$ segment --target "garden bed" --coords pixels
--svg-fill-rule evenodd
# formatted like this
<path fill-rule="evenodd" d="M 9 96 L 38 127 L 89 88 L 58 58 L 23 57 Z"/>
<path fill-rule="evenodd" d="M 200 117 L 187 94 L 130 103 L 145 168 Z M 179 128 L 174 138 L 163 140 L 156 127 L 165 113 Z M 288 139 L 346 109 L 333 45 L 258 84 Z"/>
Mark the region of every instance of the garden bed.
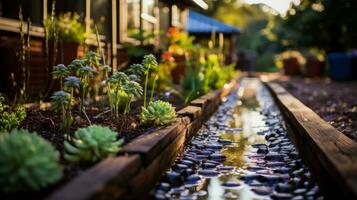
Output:
<path fill-rule="evenodd" d="M 51 194 L 47 199 L 75 199 L 104 198 L 108 197 L 113 198 L 125 197 L 131 199 L 144 198 L 152 188 L 162 172 L 173 162 L 176 155 L 182 151 L 184 144 L 202 124 L 205 119 L 216 110 L 223 98 L 236 88 L 241 76 L 240 74 L 221 90 L 213 91 L 195 100 L 189 105 L 177 112 L 180 116 L 176 122 L 171 125 L 154 130 L 145 132 L 124 146 L 119 156 L 112 158 L 108 158 L 101 162 L 86 170 L 69 182 Z"/>
<path fill-rule="evenodd" d="M 345 199 L 352 199 L 357 197 L 357 144 L 352 140 L 326 122 L 310 109 L 289 93 L 280 85 L 271 81 L 266 84 L 280 107 L 286 119 L 290 137 L 295 143 L 302 155 L 307 160 L 319 183 L 326 196 L 332 199 L 342 198 Z"/>
<path fill-rule="evenodd" d="M 317 113 L 317 114 L 334 127 L 355 141 L 357 141 L 357 88 L 357 82 L 331 82 L 330 80 L 322 79 L 313 79 L 291 78 L 293 79 L 285 80 L 281 79 L 277 81 L 287 90 L 290 92 L 305 104 Z"/>

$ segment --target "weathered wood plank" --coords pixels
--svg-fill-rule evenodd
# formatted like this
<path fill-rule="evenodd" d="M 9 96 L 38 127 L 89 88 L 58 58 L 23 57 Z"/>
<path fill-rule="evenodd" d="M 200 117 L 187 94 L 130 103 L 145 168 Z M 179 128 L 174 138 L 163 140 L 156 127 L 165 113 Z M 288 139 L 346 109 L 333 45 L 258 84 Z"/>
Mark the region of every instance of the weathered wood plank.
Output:
<path fill-rule="evenodd" d="M 133 155 L 131 156 L 120 156 L 113 158 L 108 158 L 87 170 L 75 178 L 70 182 L 61 188 L 57 190 L 51 195 L 46 199 L 53 200 L 81 200 L 93 198 L 96 199 L 114 199 L 118 198 L 122 196 L 128 192 L 127 184 L 139 171 L 141 167 L 141 163 L 139 155 Z"/>
<path fill-rule="evenodd" d="M 155 132 L 143 135 L 138 137 L 128 144 L 123 147 L 122 151 L 126 153 L 133 154 L 137 153 L 141 156 L 144 166 L 149 165 L 161 151 L 175 139 L 178 135 L 183 134 L 184 130 L 186 126 L 190 121 L 188 117 L 180 118 L 179 117 L 178 121 L 168 126 L 155 131 Z"/>
<path fill-rule="evenodd" d="M 202 108 L 200 107 L 188 105 L 188 106 L 185 107 L 178 111 L 177 114 L 180 116 L 184 116 L 184 117 L 186 116 L 190 118 L 192 122 L 198 118 L 202 117 Z"/>
<path fill-rule="evenodd" d="M 183 152 L 185 139 L 185 134 L 181 134 L 173 141 L 163 150 L 155 158 L 150 164 L 150 165 L 144 168 L 131 180 L 130 185 L 131 190 L 129 195 L 124 199 L 147 199 L 150 191 L 155 187 L 155 183 L 160 179 L 162 173 L 170 167 L 175 160 L 177 155 Z"/>
<path fill-rule="evenodd" d="M 333 182 L 325 183 L 323 184 L 333 184 L 336 192 L 338 192 L 340 197 L 349 198 L 357 198 L 357 144 L 353 141 L 326 122 L 310 109 L 289 93 L 281 86 L 276 83 L 267 83 L 268 88 L 269 88 L 281 107 L 284 114 L 296 132 L 300 136 L 295 136 L 295 140 L 299 140 L 300 146 L 307 145 L 310 152 L 304 151 L 310 154 L 314 154 L 306 157 L 312 157 L 317 160 L 312 161 L 320 166 L 314 166 L 314 168 L 323 168 L 322 170 L 328 172 L 323 176 L 329 176 Z M 322 186 L 326 188 L 330 188 L 332 187 Z"/>

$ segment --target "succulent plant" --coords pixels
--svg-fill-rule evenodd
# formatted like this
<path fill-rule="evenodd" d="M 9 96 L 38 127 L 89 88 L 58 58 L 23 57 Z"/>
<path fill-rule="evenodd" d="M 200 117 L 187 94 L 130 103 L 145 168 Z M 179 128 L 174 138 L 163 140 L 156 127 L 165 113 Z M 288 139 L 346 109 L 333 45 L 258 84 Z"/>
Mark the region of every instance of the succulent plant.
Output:
<path fill-rule="evenodd" d="M 13 193 L 28 190 L 38 190 L 44 188 L 49 185 L 58 182 L 62 177 L 62 168 L 59 164 L 59 154 L 51 144 L 35 133 L 30 133 L 26 130 L 14 130 L 9 133 L 0 134 L 0 182 L 1 190 L 6 193 Z"/>
<path fill-rule="evenodd" d="M 147 55 L 145 55 L 143 60 L 142 62 L 145 68 L 146 68 L 145 72 L 146 76 L 145 77 L 144 94 L 144 107 L 148 106 L 147 105 L 147 99 L 146 101 L 147 95 L 147 90 L 148 82 L 150 71 L 150 70 L 155 69 L 157 68 L 158 64 L 155 57 L 151 54 Z M 153 87 L 151 91 L 151 95 L 149 96 L 153 96 L 154 88 L 155 83 L 153 83 Z"/>
<path fill-rule="evenodd" d="M 10 107 L 10 106 L 5 104 L 5 99 L 0 93 L 0 131 L 9 131 L 15 128 L 20 125 L 20 124 L 26 117 L 26 111 L 24 107 L 19 105 L 14 107 Z"/>
<path fill-rule="evenodd" d="M 64 78 L 70 74 L 70 73 L 69 69 L 62 64 L 58 64 L 57 66 L 54 66 L 54 68 L 52 72 L 53 78 L 55 79 L 59 79 L 60 81 L 60 85 L 62 89 L 63 87 L 63 78 Z"/>
<path fill-rule="evenodd" d="M 86 64 L 92 67 L 96 66 L 100 66 L 100 59 L 101 59 L 99 55 L 95 52 L 91 51 L 88 51 L 85 56 L 85 58 Z"/>
<path fill-rule="evenodd" d="M 140 80 L 145 73 L 146 69 L 145 68 L 142 64 L 133 64 L 129 67 L 130 68 L 126 70 L 125 73 L 130 76 L 130 75 L 134 75 Z"/>
<path fill-rule="evenodd" d="M 69 88 L 76 89 L 78 89 L 80 87 L 81 81 L 78 77 L 74 76 L 69 76 L 65 78 L 65 80 L 64 85 Z"/>
<path fill-rule="evenodd" d="M 123 85 L 122 89 L 127 95 L 129 97 L 125 103 L 125 106 L 124 113 L 126 113 L 130 111 L 130 105 L 132 101 L 133 101 L 135 96 L 141 96 L 143 92 L 143 90 L 140 84 L 134 81 L 128 81 Z"/>
<path fill-rule="evenodd" d="M 142 62 L 144 66 L 145 66 L 147 70 L 151 69 L 155 69 L 158 65 L 157 61 L 154 55 L 150 54 L 149 55 L 145 55 L 143 60 Z"/>
<path fill-rule="evenodd" d="M 108 97 L 112 115 L 115 119 L 119 117 L 119 111 L 120 105 L 124 104 L 125 108 L 124 112 L 127 112 L 130 107 L 130 103 L 132 100 L 132 96 L 138 96 L 137 93 L 133 94 L 126 93 L 126 91 L 130 92 L 135 90 L 135 88 L 131 89 L 128 88 L 129 84 L 135 87 L 138 86 L 133 84 L 135 83 L 130 83 L 128 82 L 133 82 L 135 81 L 130 81 L 128 76 L 125 73 L 121 72 L 114 72 L 114 74 L 106 80 L 107 89 L 108 93 Z"/>
<path fill-rule="evenodd" d="M 147 108 L 143 107 L 142 106 L 142 111 L 140 117 L 141 124 L 142 123 L 148 125 L 164 125 L 169 124 L 176 120 L 177 115 L 174 107 L 169 103 L 164 101 L 158 100 L 150 102 Z"/>
<path fill-rule="evenodd" d="M 65 159 L 70 162 L 78 163 L 92 163 L 100 160 L 109 156 L 115 155 L 120 149 L 120 147 L 123 143 L 123 140 L 117 140 L 117 133 L 111 130 L 110 128 L 97 125 L 92 125 L 88 127 L 78 129 L 75 133 L 74 139 L 74 143 L 72 144 L 66 141 L 64 145 L 66 150 Z"/>
<path fill-rule="evenodd" d="M 66 131 L 68 131 L 73 121 L 73 118 L 70 111 L 72 103 L 72 95 L 64 91 L 60 90 L 60 91 L 53 92 L 55 93 L 51 96 L 51 99 L 53 103 L 54 108 L 56 111 L 61 113 L 61 119 L 62 117 L 61 126 L 61 130 Z"/>
<path fill-rule="evenodd" d="M 83 67 L 85 65 L 85 61 L 84 60 L 76 59 L 72 61 L 71 64 L 68 65 L 68 69 L 75 74 L 77 74 L 77 73 L 81 67 Z"/>

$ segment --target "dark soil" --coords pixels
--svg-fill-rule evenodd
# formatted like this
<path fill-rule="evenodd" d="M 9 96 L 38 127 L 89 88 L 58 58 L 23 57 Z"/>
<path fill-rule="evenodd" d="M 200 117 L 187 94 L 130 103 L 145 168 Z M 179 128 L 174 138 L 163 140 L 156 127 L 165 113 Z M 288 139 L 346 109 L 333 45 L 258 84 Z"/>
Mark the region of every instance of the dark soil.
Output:
<path fill-rule="evenodd" d="M 326 121 L 343 133 L 355 141 L 357 141 L 357 81 L 349 82 L 332 82 L 327 79 L 310 79 L 294 78 L 289 80 L 279 80 L 278 82 L 280 83 L 290 92 L 318 114 Z"/>
<path fill-rule="evenodd" d="M 48 194 L 60 185 L 61 185 L 68 181 L 79 174 L 90 166 L 78 166 L 70 165 L 64 161 L 63 157 L 65 152 L 63 147 L 65 136 L 60 130 L 61 116 L 52 110 L 27 109 L 27 118 L 21 123 L 20 128 L 27 129 L 32 132 L 36 132 L 54 145 L 56 149 L 58 149 L 61 155 L 61 162 L 64 166 L 64 176 L 61 182 L 45 190 L 41 190 L 41 192 L 30 194 L 26 193 L 19 195 L 22 196 L 25 194 L 29 197 L 36 199 L 43 197 Z M 157 128 L 152 126 L 150 127 L 140 125 L 139 117 L 143 103 L 141 99 L 132 103 L 130 113 L 126 114 L 121 114 L 117 120 L 114 120 L 111 115 L 110 108 L 98 102 L 86 107 L 86 113 L 92 124 L 96 124 L 110 127 L 114 131 L 118 132 L 118 138 L 124 139 L 125 144 L 137 137 L 143 134 L 148 134 Z M 75 122 L 71 126 L 69 135 L 72 135 L 79 128 L 89 126 L 88 120 L 80 113 L 78 108 L 74 108 L 71 112 Z M 165 95 L 161 94 L 160 99 L 169 101 L 175 106 L 177 111 L 183 107 L 184 105 L 179 97 L 172 95 Z M 14 198 L 18 197 L 16 194 Z"/>

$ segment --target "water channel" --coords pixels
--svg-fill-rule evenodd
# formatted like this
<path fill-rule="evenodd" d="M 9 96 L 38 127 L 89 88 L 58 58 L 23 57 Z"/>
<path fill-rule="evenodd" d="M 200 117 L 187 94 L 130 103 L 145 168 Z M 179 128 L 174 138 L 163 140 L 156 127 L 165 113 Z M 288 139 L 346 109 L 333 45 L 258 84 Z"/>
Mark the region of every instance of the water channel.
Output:
<path fill-rule="evenodd" d="M 217 111 L 204 125 L 192 139 L 190 143 L 186 146 L 183 154 L 178 156 L 173 166 L 163 175 L 152 194 L 155 199 L 206 199 L 212 200 L 225 199 L 240 199 L 244 200 L 253 199 L 324 199 L 309 170 L 300 157 L 297 151 L 287 136 L 284 120 L 268 91 L 257 78 L 245 78 L 241 81 L 239 89 L 226 98 Z"/>

